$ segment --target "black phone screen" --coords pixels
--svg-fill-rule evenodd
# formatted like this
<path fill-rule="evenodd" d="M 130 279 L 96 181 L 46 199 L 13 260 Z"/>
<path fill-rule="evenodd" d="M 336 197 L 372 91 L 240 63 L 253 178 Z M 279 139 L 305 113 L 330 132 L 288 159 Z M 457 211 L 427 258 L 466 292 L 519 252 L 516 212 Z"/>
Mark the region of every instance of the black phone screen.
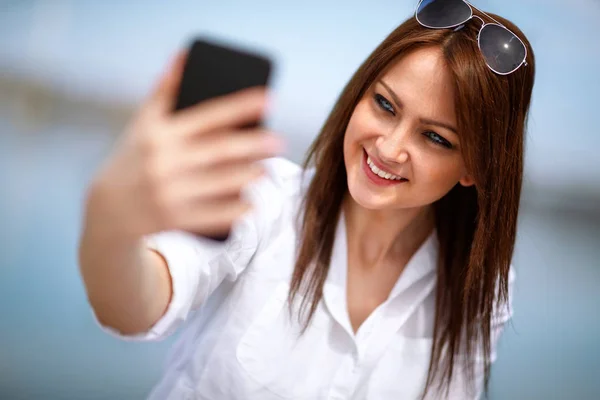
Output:
<path fill-rule="evenodd" d="M 267 86 L 271 71 L 271 60 L 263 55 L 204 39 L 196 39 L 190 47 L 183 73 L 176 102 L 174 111 L 184 109 L 211 98 L 228 94 L 254 86 Z M 212 240 L 225 241 L 229 237 L 229 233 L 219 236 L 210 236 Z M 263 121 L 257 121 L 249 126 L 259 125 Z"/>
<path fill-rule="evenodd" d="M 197 39 L 192 44 L 189 51 L 184 69 L 179 92 L 175 107 L 176 111 L 196 104 L 207 99 L 232 93 L 247 88 L 255 86 L 266 86 L 270 77 L 271 67 L 271 61 L 264 56 L 247 51 L 202 39 Z"/>

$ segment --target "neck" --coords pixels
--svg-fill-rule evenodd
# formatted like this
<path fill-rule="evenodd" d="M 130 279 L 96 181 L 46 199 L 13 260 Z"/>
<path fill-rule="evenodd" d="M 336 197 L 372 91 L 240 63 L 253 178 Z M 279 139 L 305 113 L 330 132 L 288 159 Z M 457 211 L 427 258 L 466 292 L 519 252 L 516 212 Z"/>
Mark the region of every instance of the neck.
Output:
<path fill-rule="evenodd" d="M 381 265 L 387 261 L 400 260 L 407 261 L 426 239 L 435 227 L 433 208 L 429 206 L 406 209 L 382 210 L 373 210 L 365 208 L 356 203 L 348 193 L 343 204 L 343 209 L 346 225 L 348 245 L 353 253 L 353 257 L 357 257 L 361 264 L 371 268 Z"/>

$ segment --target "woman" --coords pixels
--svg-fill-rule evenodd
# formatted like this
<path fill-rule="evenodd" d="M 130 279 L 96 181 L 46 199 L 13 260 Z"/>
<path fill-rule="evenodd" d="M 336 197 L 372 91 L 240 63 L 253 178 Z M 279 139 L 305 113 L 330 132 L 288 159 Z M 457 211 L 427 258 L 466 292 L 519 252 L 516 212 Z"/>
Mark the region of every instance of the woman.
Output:
<path fill-rule="evenodd" d="M 90 301 L 103 328 L 132 341 L 162 339 L 186 322 L 165 374 L 150 396 L 154 399 L 356 399 L 477 398 L 485 388 L 498 337 L 510 316 L 509 289 L 523 167 L 523 137 L 534 79 L 534 56 L 524 34 L 506 19 L 472 11 L 467 3 L 440 0 L 421 3 L 415 16 L 396 28 L 365 61 L 348 83 L 301 167 L 276 156 L 282 150 L 276 135 L 257 129 L 242 134 L 237 127 L 257 119 L 265 109 L 265 91 L 251 89 L 210 101 L 174 115 L 170 111 L 181 71 L 180 56 L 135 118 L 123 141 L 90 185 L 87 202 L 86 221 L 80 244 L 80 267 Z M 203 237 L 232 229 L 228 241 L 219 244 Z"/>

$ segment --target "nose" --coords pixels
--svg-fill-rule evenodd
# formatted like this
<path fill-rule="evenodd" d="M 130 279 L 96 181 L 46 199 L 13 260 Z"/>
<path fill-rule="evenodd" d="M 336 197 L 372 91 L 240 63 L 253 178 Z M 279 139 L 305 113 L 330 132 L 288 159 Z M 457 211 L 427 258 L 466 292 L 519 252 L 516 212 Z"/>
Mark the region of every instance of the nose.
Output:
<path fill-rule="evenodd" d="M 410 127 L 399 125 L 396 129 L 388 133 L 380 135 L 376 141 L 376 145 L 380 159 L 384 162 L 393 165 L 394 163 L 399 164 L 407 162 L 410 158 L 408 142 L 410 137 Z"/>

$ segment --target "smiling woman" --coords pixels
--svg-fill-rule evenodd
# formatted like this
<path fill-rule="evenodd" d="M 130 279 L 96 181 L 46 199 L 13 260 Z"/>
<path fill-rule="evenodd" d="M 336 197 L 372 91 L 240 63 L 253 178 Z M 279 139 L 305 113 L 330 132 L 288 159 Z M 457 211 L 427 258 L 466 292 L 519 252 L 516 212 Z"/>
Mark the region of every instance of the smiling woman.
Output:
<path fill-rule="evenodd" d="M 426 393 L 441 388 L 452 398 L 472 398 L 456 389 L 454 381 L 469 382 L 478 394 L 488 379 L 495 344 L 502 329 L 502 322 L 510 317 L 509 286 L 513 272 L 510 266 L 515 240 L 523 170 L 523 143 L 535 72 L 533 51 L 524 35 L 515 25 L 503 18 L 475 11 L 472 19 L 459 29 L 424 29 L 415 19 L 408 20 L 391 33 L 360 67 L 345 88 L 308 155 L 304 167 L 315 166 L 316 173 L 307 192 L 302 228 L 302 245 L 296 265 L 290 295 L 291 302 L 304 281 L 307 285 L 303 292 L 310 296 L 309 317 L 320 298 L 328 275 L 330 251 L 335 236 L 331 227 L 342 214 L 348 227 L 349 264 L 348 305 L 353 326 L 357 329 L 365 318 L 392 299 L 394 282 L 405 274 L 406 263 L 433 231 L 439 243 L 437 252 L 435 310 L 432 314 L 432 346 Z M 492 70 L 478 45 L 479 21 L 501 24 L 517 35 L 527 49 L 522 67 L 502 76 Z M 452 13 L 451 5 L 459 2 L 427 1 L 434 6 L 447 7 L 444 17 Z M 352 318 L 353 306 L 361 310 L 359 318 Z M 393 272 L 386 272 L 390 264 L 396 266 Z"/>
<path fill-rule="evenodd" d="M 80 264 L 88 295 L 101 325 L 117 336 L 140 340 L 162 339 L 187 322 L 165 374 L 150 396 L 154 399 L 391 399 L 446 398 L 461 400 L 478 398 L 486 385 L 496 343 L 511 312 L 509 292 L 523 168 L 523 140 L 534 77 L 534 55 L 524 35 L 507 20 L 478 12 L 471 18 L 469 6 L 459 0 L 426 0 L 428 28 L 412 17 L 395 29 L 369 56 L 346 85 L 301 167 L 276 156 L 278 144 L 261 130 L 237 131 L 264 111 L 264 92 L 252 90 L 208 101 L 175 116 L 169 112 L 181 74 L 181 58 L 174 65 L 132 123 L 125 140 L 94 181 L 87 201 L 86 226 L 80 245 Z M 486 39 L 509 40 L 527 47 L 526 60 L 499 53 L 489 44 L 480 49 L 477 38 L 485 33 Z M 432 29 L 438 18 L 458 12 L 465 14 L 455 22 L 461 29 Z M 227 243 L 218 243 L 188 232 L 216 233 L 232 228 Z M 495 32 L 481 28 L 482 20 L 503 27 Z M 254 207 L 251 213 L 241 195 L 243 188 Z"/>

